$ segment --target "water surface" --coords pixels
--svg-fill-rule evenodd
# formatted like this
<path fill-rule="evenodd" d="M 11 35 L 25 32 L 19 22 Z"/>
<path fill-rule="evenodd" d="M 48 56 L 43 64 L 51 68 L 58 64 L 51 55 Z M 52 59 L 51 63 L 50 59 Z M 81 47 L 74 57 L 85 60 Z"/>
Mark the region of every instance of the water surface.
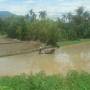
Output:
<path fill-rule="evenodd" d="M 47 74 L 55 74 L 59 73 L 62 74 L 66 73 L 70 70 L 84 71 L 89 72 L 90 72 L 90 44 L 86 43 L 88 44 L 81 44 L 65 46 L 58 49 L 56 51 L 54 54 L 38 54 L 38 52 L 27 54 L 18 55 L 5 57 L 1 57 L 0 60 L 0 73 L 1 77 L 3 75 L 14 75 L 22 73 L 26 73 L 29 74 L 33 73 L 37 73 L 41 71 L 43 71 Z"/>

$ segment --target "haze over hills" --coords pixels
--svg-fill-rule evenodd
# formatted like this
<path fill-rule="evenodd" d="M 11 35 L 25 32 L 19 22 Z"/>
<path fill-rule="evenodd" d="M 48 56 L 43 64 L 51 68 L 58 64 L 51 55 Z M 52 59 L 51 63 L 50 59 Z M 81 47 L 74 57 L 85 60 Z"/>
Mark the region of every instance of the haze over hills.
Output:
<path fill-rule="evenodd" d="M 17 15 L 11 12 L 7 11 L 0 11 L 0 17 L 4 17 L 17 16 L 24 16 L 22 15 Z M 66 13 L 61 12 L 63 13 L 57 13 L 54 15 L 49 15 L 47 16 L 53 19 L 57 19 L 55 18 L 60 17 L 64 14 Z M 39 15 L 37 14 L 36 12 L 37 16 Z"/>
<path fill-rule="evenodd" d="M 8 11 L 0 11 L 0 17 L 7 17 L 15 15 L 15 14 L 12 13 Z"/>

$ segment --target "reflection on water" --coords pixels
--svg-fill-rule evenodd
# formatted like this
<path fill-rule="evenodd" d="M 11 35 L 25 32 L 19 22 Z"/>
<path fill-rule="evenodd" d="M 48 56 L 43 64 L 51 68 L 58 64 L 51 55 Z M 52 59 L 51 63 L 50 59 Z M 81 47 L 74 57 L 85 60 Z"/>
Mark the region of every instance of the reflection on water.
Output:
<path fill-rule="evenodd" d="M 55 54 L 46 54 L 48 55 L 35 53 L 30 54 L 16 55 L 17 56 L 4 57 L 0 58 L 0 75 L 13 75 L 23 73 L 37 73 L 41 71 L 47 72 L 45 73 L 48 74 L 53 74 L 62 73 L 66 73 L 70 70 L 74 70 L 83 71 L 90 72 L 90 45 L 85 45 L 79 46 L 81 45 L 77 45 L 73 46 L 69 46 L 60 48 L 61 49 L 56 50 Z"/>
<path fill-rule="evenodd" d="M 62 52 L 55 54 L 55 60 L 59 62 L 68 63 L 70 63 L 70 55 L 66 53 L 60 53 Z"/>
<path fill-rule="evenodd" d="M 81 59 L 88 60 L 90 60 L 90 52 L 81 52 Z"/>

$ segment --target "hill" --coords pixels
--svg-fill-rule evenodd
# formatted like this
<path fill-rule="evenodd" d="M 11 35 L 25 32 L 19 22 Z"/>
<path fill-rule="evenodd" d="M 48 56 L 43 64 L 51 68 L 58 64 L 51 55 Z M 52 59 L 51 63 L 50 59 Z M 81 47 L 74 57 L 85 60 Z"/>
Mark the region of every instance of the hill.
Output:
<path fill-rule="evenodd" d="M 14 14 L 8 11 L 0 11 L 0 17 L 9 17 L 14 15 Z"/>

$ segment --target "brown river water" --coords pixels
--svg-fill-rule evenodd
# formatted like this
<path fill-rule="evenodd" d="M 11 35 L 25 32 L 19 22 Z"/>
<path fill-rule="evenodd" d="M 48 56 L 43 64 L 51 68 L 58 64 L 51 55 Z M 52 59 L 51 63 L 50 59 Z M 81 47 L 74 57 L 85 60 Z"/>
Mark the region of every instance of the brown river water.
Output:
<path fill-rule="evenodd" d="M 45 72 L 47 74 L 64 74 L 68 72 L 69 70 L 73 70 L 89 72 L 90 74 L 90 42 L 88 45 L 88 43 L 86 44 L 82 44 L 70 45 L 62 47 L 56 50 L 54 54 L 38 54 L 38 52 L 27 54 L 18 55 L 5 57 L 1 57 L 0 60 L 0 76 L 10 75 L 14 75 L 22 73 L 30 74 L 33 73 L 31 74 L 37 73 L 41 71 Z"/>

